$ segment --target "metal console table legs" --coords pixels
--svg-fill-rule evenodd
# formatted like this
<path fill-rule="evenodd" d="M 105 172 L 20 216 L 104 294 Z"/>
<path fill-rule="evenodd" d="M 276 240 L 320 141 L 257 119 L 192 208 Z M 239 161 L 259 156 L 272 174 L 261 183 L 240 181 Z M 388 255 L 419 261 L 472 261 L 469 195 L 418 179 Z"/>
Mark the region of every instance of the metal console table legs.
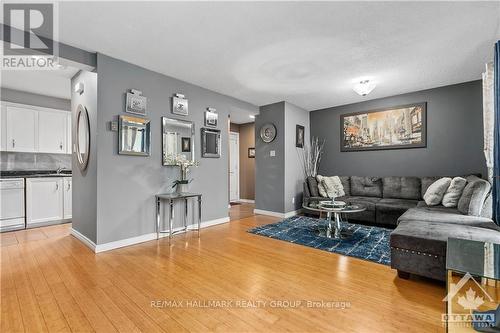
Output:
<path fill-rule="evenodd" d="M 201 218 L 202 208 L 202 195 L 197 193 L 170 193 L 166 194 L 159 194 L 155 196 L 156 200 L 156 225 L 157 239 L 159 239 L 161 233 L 169 233 L 169 242 L 173 235 L 181 232 L 185 232 L 191 229 L 188 229 L 187 218 L 188 220 L 188 198 L 197 198 L 198 204 L 198 223 L 197 227 L 198 237 L 200 237 Z M 173 232 L 174 210 L 174 203 L 178 200 L 183 200 L 185 208 L 184 211 L 184 228 L 180 230 Z M 169 205 L 169 230 L 161 230 L 160 226 L 161 224 L 161 201 L 168 201 Z"/>

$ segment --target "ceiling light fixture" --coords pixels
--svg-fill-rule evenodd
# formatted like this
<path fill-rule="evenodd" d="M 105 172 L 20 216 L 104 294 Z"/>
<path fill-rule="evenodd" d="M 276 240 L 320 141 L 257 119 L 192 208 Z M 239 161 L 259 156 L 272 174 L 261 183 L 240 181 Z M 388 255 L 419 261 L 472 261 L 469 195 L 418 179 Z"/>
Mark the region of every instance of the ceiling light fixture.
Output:
<path fill-rule="evenodd" d="M 371 80 L 363 80 L 358 83 L 354 85 L 353 90 L 358 94 L 362 96 L 366 96 L 368 94 L 376 87 L 376 84 L 375 83 L 370 81 Z"/>
<path fill-rule="evenodd" d="M 255 115 L 251 115 L 249 116 L 251 119 L 255 119 Z"/>

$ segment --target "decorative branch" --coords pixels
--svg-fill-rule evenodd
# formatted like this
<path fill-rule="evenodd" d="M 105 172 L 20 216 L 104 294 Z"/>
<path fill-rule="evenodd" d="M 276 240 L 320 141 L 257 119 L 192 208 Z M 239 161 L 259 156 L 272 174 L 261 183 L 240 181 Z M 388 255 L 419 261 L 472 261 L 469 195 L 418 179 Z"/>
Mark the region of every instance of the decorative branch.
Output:
<path fill-rule="evenodd" d="M 299 157 L 304 174 L 306 178 L 311 176 L 316 177 L 323 152 L 325 140 L 321 140 L 317 137 L 313 137 L 310 145 L 306 143 L 303 149 L 298 150 Z"/>

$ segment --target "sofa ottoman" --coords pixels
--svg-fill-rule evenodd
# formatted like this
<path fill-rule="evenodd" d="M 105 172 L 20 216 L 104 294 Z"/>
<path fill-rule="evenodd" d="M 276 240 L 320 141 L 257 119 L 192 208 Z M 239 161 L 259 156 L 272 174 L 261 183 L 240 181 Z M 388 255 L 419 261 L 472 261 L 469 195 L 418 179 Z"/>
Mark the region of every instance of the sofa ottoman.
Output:
<path fill-rule="evenodd" d="M 465 225 L 460 225 L 449 223 L 422 221 L 418 222 L 409 220 L 410 221 L 401 221 L 397 228 L 391 234 L 390 242 L 391 252 L 391 268 L 397 269 L 399 278 L 408 278 L 410 273 L 435 279 L 444 281 L 446 278 L 446 264 L 445 266 L 447 241 L 449 237 L 500 243 L 500 232 L 492 229 Z"/>

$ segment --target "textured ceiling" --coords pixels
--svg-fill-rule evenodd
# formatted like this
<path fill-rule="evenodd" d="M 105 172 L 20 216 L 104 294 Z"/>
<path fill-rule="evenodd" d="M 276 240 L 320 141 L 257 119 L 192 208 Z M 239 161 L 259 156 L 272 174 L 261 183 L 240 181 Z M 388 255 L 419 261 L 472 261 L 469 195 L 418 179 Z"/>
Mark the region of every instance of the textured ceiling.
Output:
<path fill-rule="evenodd" d="M 309 110 L 350 103 L 429 88 L 479 79 L 485 63 L 493 58 L 493 42 L 500 38 L 500 2 L 317 2 L 200 2 L 61 2 L 59 6 L 60 41 L 92 51 L 97 51 L 188 82 L 259 105 L 285 100 Z M 363 78 L 371 78 L 378 84 L 374 91 L 366 97 L 359 96 L 352 91 L 353 84 Z"/>

